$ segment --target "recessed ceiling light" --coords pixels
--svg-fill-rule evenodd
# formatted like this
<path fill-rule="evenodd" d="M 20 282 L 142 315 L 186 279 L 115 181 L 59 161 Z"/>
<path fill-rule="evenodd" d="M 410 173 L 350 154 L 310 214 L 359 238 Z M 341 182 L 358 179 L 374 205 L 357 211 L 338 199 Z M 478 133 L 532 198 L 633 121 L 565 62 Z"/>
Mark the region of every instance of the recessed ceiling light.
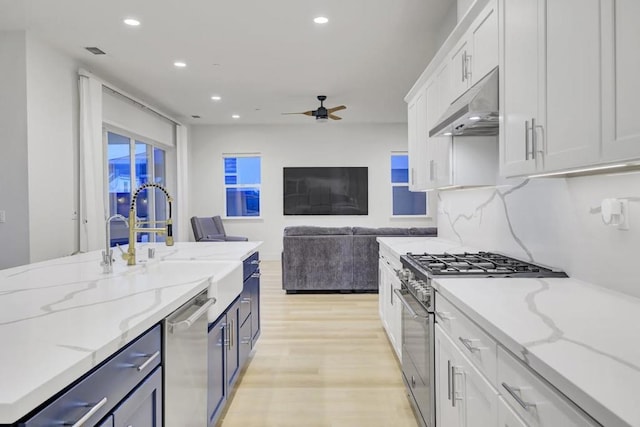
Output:
<path fill-rule="evenodd" d="M 220 101 L 221 99 L 221 97 L 216 95 L 212 96 L 211 95 L 211 99 L 215 101 Z"/>
<path fill-rule="evenodd" d="M 140 25 L 140 21 L 136 20 L 138 19 L 130 18 L 125 18 L 123 22 L 128 25 L 131 26 L 138 26 Z"/>
<path fill-rule="evenodd" d="M 447 132 L 442 135 L 446 136 L 450 136 L 453 134 L 451 132 Z"/>
<path fill-rule="evenodd" d="M 468 118 L 470 119 L 468 120 L 476 121 L 482 119 L 478 116 L 473 116 Z"/>
<path fill-rule="evenodd" d="M 314 18 L 314 22 L 318 24 L 325 24 L 329 22 L 328 18 L 320 16 L 321 17 L 318 17 Z"/>
<path fill-rule="evenodd" d="M 181 61 L 176 61 L 175 63 L 174 61 L 174 66 L 179 68 L 183 68 L 186 67 L 186 63 Z"/>
<path fill-rule="evenodd" d="M 235 114 L 231 116 L 233 117 L 231 118 L 235 119 L 239 119 L 241 117 L 237 114 Z"/>

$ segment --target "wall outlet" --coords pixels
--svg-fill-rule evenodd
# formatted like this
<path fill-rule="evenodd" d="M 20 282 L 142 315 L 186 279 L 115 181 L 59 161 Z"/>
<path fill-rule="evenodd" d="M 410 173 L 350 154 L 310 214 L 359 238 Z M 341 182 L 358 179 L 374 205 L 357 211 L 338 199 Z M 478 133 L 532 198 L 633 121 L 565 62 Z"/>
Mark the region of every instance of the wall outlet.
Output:
<path fill-rule="evenodd" d="M 0 210 L 0 223 L 5 223 L 6 221 L 6 211 L 4 210 Z"/>

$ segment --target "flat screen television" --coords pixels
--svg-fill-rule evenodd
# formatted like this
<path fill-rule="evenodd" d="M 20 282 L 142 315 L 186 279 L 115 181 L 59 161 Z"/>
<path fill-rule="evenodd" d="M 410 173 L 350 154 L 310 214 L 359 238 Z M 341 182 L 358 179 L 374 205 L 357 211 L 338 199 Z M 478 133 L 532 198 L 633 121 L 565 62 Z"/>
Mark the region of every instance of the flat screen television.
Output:
<path fill-rule="evenodd" d="M 284 215 L 368 215 L 368 167 L 284 167 L 283 172 L 283 197 Z"/>

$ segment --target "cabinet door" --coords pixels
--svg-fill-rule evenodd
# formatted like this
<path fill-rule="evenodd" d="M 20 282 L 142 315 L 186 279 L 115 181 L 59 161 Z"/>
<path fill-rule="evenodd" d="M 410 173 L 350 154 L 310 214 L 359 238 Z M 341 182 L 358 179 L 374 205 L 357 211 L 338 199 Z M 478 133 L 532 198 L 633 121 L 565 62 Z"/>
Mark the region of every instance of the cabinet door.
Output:
<path fill-rule="evenodd" d="M 230 389 L 237 379 L 240 365 L 239 344 L 239 330 L 241 325 L 239 319 L 240 315 L 239 311 L 240 301 L 236 300 L 229 308 L 226 314 L 227 324 L 226 328 L 227 340 L 227 348 L 225 364 L 226 364 L 226 375 L 228 388 Z"/>
<path fill-rule="evenodd" d="M 499 57 L 498 36 L 498 13 L 495 0 L 490 2 L 480 16 L 474 23 L 471 29 L 471 41 L 473 52 L 469 61 L 471 70 L 471 85 L 475 84 L 493 69 L 498 66 Z"/>
<path fill-rule="evenodd" d="M 451 95 L 450 103 L 464 93 L 469 88 L 471 73 L 470 67 L 471 53 L 469 40 L 466 35 L 453 50 L 450 55 L 449 67 L 451 71 L 449 75 L 451 79 L 450 81 Z"/>
<path fill-rule="evenodd" d="M 461 398 L 460 392 L 456 392 L 456 396 L 452 396 L 455 390 L 456 385 L 460 391 L 460 373 L 455 373 L 458 350 L 450 342 L 438 324 L 435 325 L 435 359 L 436 375 L 435 379 L 436 387 L 436 425 L 451 427 L 462 426 L 463 417 L 464 413 L 463 408 L 464 403 Z"/>
<path fill-rule="evenodd" d="M 536 171 L 533 143 L 532 120 L 537 121 L 536 125 L 543 125 L 540 119 L 539 109 L 543 101 L 539 96 L 540 83 L 543 78 L 544 60 L 541 50 L 544 46 L 538 23 L 543 16 L 541 12 L 541 0 L 523 0 L 516 2 L 505 0 L 500 0 L 499 12 L 500 76 L 500 88 L 499 93 L 502 122 L 500 128 L 500 170 L 502 176 L 514 176 L 531 174 Z"/>
<path fill-rule="evenodd" d="M 378 306 L 380 319 L 386 331 L 387 328 L 385 312 L 385 303 L 387 288 L 385 287 L 384 262 L 385 262 L 383 258 L 379 258 L 378 269 Z"/>
<path fill-rule="evenodd" d="M 544 149 L 544 171 L 554 171 L 563 169 L 590 165 L 598 162 L 600 156 L 601 126 L 600 118 L 602 105 L 600 91 L 601 72 L 600 67 L 601 54 L 600 39 L 600 8 L 601 0 L 546 1 L 546 125 L 544 130 L 536 135 L 540 143 L 538 150 Z M 634 127 L 638 121 L 636 116 L 633 122 Z M 640 86 L 637 86 L 636 93 L 640 93 Z M 640 17 L 640 7 L 636 16 Z M 640 41 L 639 31 L 636 40 Z"/>
<path fill-rule="evenodd" d="M 637 159 L 640 155 L 640 103 L 638 99 L 640 92 L 640 79 L 637 74 L 640 67 L 640 50 L 637 45 L 640 38 L 640 26 L 638 22 L 640 15 L 640 2 L 636 0 L 602 0 L 601 17 L 602 17 L 603 75 L 602 87 L 603 93 L 603 152 L 605 161 L 613 161 Z"/>
<path fill-rule="evenodd" d="M 526 423 L 512 410 L 502 397 L 500 396 L 498 406 L 498 427 L 528 427 Z"/>
<path fill-rule="evenodd" d="M 251 350 L 252 342 L 252 333 L 251 326 L 252 324 L 251 319 L 252 313 L 249 318 L 247 318 L 239 330 L 238 344 L 239 350 L 239 367 L 241 370 L 247 360 Z"/>
<path fill-rule="evenodd" d="M 155 371 L 137 387 L 133 393 L 120 403 L 113 413 L 114 427 L 140 426 L 141 427 L 163 427 L 162 412 L 162 367 L 157 367 Z"/>
<path fill-rule="evenodd" d="M 426 123 L 427 117 L 427 102 L 424 89 L 422 89 L 416 96 L 414 100 L 409 106 L 408 114 L 409 146 L 409 187 L 410 191 L 419 191 L 427 189 L 428 181 L 427 158 L 427 143 L 428 131 Z"/>
<path fill-rule="evenodd" d="M 260 293 L 260 274 L 258 270 L 248 281 L 251 292 L 250 291 L 251 303 L 251 328 L 252 338 L 251 347 L 253 348 L 261 332 Z"/>
<path fill-rule="evenodd" d="M 208 421 L 210 426 L 214 425 L 226 399 L 226 379 L 225 358 L 227 349 L 226 330 L 226 317 L 224 314 L 213 324 L 209 326 L 208 341 L 208 401 L 207 405 L 208 417 Z"/>

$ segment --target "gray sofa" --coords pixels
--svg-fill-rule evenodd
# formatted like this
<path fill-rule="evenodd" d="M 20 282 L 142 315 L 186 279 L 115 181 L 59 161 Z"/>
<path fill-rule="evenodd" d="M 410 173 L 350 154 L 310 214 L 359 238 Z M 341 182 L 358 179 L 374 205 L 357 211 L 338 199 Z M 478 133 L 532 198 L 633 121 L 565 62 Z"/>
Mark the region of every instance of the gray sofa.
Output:
<path fill-rule="evenodd" d="M 378 292 L 378 246 L 377 237 L 414 237 L 437 236 L 437 229 L 429 227 L 421 228 L 385 228 L 292 226 L 285 228 L 283 237 L 282 270 L 283 288 L 287 293 L 308 292 Z"/>

